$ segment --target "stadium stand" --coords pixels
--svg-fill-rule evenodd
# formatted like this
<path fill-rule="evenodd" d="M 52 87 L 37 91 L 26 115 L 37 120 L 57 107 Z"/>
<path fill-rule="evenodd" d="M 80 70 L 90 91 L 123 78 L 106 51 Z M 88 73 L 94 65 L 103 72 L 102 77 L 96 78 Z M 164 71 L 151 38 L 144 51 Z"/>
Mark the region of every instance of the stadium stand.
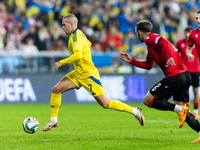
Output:
<path fill-rule="evenodd" d="M 68 56 L 67 51 L 67 46 L 68 38 L 62 29 L 61 21 L 63 16 L 69 13 L 72 13 L 76 15 L 79 21 L 79 27 L 93 44 L 91 48 L 95 64 L 99 68 L 100 72 L 113 72 L 109 67 L 112 67 L 112 60 L 114 57 L 118 57 L 118 52 L 127 52 L 136 58 L 138 55 L 143 60 L 146 55 L 146 46 L 137 39 L 135 35 L 135 25 L 138 20 L 145 19 L 150 20 L 153 25 L 153 32 L 160 34 L 173 43 L 176 44 L 177 40 L 183 36 L 183 29 L 189 25 L 195 28 L 197 27 L 193 15 L 196 11 L 200 9 L 200 2 L 196 0 L 111 0 L 30 0 L 0 0 L 0 7 L 0 74 L 12 74 L 46 72 L 52 72 L 52 66 L 56 60 L 64 56 Z M 155 69 L 152 73 L 158 72 L 156 65 Z M 103 64 L 98 60 L 104 60 Z M 69 70 L 72 66 L 68 66 Z M 133 68 L 131 72 L 135 72 Z"/>

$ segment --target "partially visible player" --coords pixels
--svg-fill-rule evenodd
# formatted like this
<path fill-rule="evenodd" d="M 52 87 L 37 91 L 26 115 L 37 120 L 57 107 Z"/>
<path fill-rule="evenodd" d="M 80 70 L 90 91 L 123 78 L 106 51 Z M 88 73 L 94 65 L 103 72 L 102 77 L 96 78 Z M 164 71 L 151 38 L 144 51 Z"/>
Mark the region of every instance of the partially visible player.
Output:
<path fill-rule="evenodd" d="M 63 93 L 69 90 L 76 89 L 82 87 L 84 87 L 96 100 L 102 107 L 108 109 L 112 109 L 124 112 L 127 112 L 134 115 L 138 120 L 143 127 L 145 122 L 144 117 L 141 112 L 141 107 L 132 107 L 126 104 L 116 100 L 112 100 L 108 98 L 102 85 L 101 85 L 99 72 L 92 62 L 91 53 L 90 46 L 91 48 L 91 43 L 86 37 L 81 30 L 77 28 L 78 21 L 75 15 L 71 14 L 67 14 L 69 15 L 64 16 L 62 20 L 62 27 L 66 34 L 70 35 L 68 44 L 68 48 L 70 52 L 71 56 L 67 58 L 61 60 L 55 63 L 54 69 L 56 70 L 60 67 L 66 64 L 73 63 L 74 70 L 67 74 L 53 87 L 51 97 L 50 103 L 51 107 L 51 118 L 47 124 L 43 129 L 43 131 L 47 131 L 54 127 L 58 127 L 57 117 L 59 108 L 61 104 L 61 97 Z"/>
<path fill-rule="evenodd" d="M 179 124 L 179 128 L 181 128 L 186 120 L 188 125 L 200 135 L 200 124 L 194 115 L 188 112 L 188 107 L 184 105 L 189 101 L 189 87 L 191 83 L 191 77 L 178 52 L 174 45 L 163 37 L 157 34 L 151 33 L 152 26 L 150 22 L 146 20 L 141 20 L 136 25 L 136 33 L 139 40 L 147 45 L 147 50 L 148 52 L 146 57 L 146 61 L 138 61 L 132 58 L 129 54 L 125 53 L 120 53 L 120 57 L 125 61 L 135 66 L 146 69 L 150 70 L 153 66 L 154 62 L 160 67 L 165 75 L 164 79 L 160 81 L 151 88 L 146 95 L 143 101 L 144 104 L 151 108 L 154 108 L 159 110 L 168 111 L 173 111 L 177 113 L 180 121 Z M 172 95 L 173 97 L 174 104 L 167 101 Z M 192 142 L 200 142 L 200 136 L 198 139 Z"/>
<path fill-rule="evenodd" d="M 177 48 L 180 54 L 182 59 L 188 70 L 189 71 L 192 78 L 192 83 L 194 96 L 193 103 L 194 106 L 193 113 L 196 118 L 199 118 L 198 110 L 199 102 L 199 94 L 198 89 L 200 81 L 200 72 L 199 61 L 197 53 L 195 47 L 193 47 L 192 52 L 192 53 L 194 56 L 194 61 L 190 62 L 189 60 L 188 62 L 188 58 L 186 54 L 186 49 L 188 44 L 187 44 L 190 33 L 193 29 L 191 26 L 188 26 L 184 31 L 184 39 L 182 39 L 178 40 L 177 44 Z"/>

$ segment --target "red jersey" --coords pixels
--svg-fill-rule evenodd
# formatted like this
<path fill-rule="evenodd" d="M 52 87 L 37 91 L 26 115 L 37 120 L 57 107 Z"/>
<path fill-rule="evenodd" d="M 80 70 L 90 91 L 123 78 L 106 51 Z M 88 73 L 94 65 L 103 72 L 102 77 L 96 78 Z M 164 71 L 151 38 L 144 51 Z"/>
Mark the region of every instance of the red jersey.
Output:
<path fill-rule="evenodd" d="M 174 76 L 174 75 L 187 71 L 187 67 L 184 64 L 180 56 L 178 51 L 174 46 L 174 45 L 160 35 L 152 33 L 151 33 L 149 34 L 148 34 L 145 40 L 145 42 L 147 46 L 148 54 L 147 52 L 147 57 L 145 62 L 140 62 L 134 59 L 132 59 L 130 63 L 136 66 L 147 69 L 151 69 L 153 66 L 154 62 L 161 68 L 166 77 Z M 175 66 L 171 66 L 165 67 L 166 65 L 167 60 L 172 57 L 175 63 Z"/>
<path fill-rule="evenodd" d="M 188 58 L 186 54 L 186 51 L 188 43 L 184 40 L 186 39 L 182 39 L 178 41 L 177 44 L 177 48 L 180 53 L 181 53 L 181 57 L 189 72 L 194 73 L 199 72 L 200 70 L 198 57 L 195 47 L 193 47 L 192 52 L 192 53 L 194 56 L 194 61 L 190 62 L 189 60 L 188 62 Z"/>
<path fill-rule="evenodd" d="M 189 36 L 188 42 L 188 46 L 193 47 L 194 43 L 195 45 L 195 46 L 197 53 L 200 59 L 200 31 L 197 29 L 199 28 L 196 29 L 191 31 L 190 35 Z"/>

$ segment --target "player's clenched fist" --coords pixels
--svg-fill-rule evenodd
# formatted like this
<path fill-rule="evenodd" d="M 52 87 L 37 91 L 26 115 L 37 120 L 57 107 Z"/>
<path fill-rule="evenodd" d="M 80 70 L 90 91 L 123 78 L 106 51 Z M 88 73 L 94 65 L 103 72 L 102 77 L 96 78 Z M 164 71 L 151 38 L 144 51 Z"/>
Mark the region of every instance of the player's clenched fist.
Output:
<path fill-rule="evenodd" d="M 61 65 L 60 62 L 56 62 L 54 66 L 54 70 L 55 68 L 56 72 Z"/>

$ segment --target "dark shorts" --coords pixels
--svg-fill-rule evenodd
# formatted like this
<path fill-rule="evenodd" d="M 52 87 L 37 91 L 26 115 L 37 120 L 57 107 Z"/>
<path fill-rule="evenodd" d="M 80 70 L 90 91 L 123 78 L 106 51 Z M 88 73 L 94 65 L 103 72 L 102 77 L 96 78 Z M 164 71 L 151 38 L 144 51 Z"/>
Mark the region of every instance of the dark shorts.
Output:
<path fill-rule="evenodd" d="M 176 76 L 167 77 L 162 80 L 156 84 L 150 89 L 150 93 L 157 99 L 163 99 L 168 100 L 172 95 L 175 101 L 184 102 L 189 102 L 189 88 L 191 84 L 191 77 L 189 72 L 187 70 L 186 72 L 175 75 Z"/>
<path fill-rule="evenodd" d="M 196 72 L 198 73 L 190 73 L 192 80 L 191 86 L 192 85 L 194 87 L 198 87 L 200 84 L 200 78 L 199 80 L 200 76 L 200 72 Z"/>

